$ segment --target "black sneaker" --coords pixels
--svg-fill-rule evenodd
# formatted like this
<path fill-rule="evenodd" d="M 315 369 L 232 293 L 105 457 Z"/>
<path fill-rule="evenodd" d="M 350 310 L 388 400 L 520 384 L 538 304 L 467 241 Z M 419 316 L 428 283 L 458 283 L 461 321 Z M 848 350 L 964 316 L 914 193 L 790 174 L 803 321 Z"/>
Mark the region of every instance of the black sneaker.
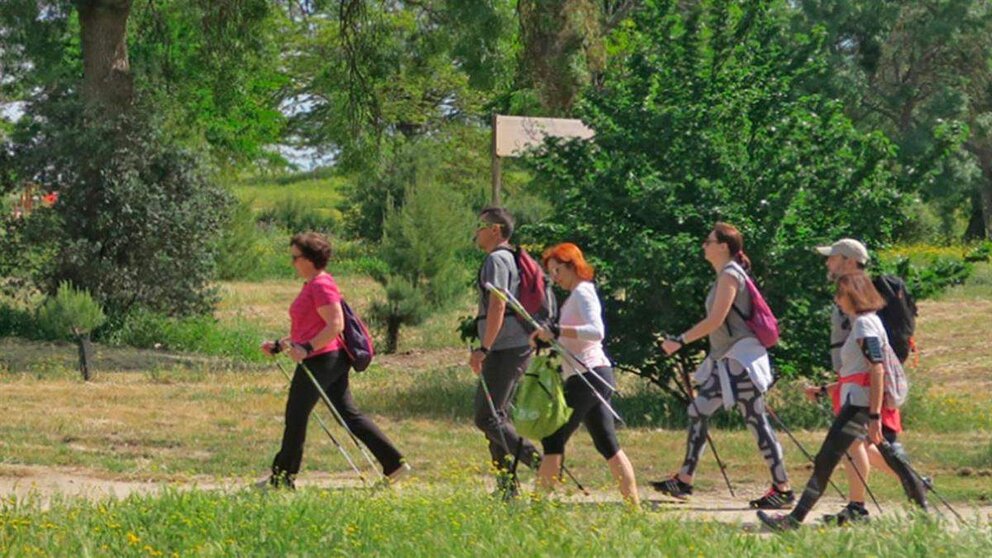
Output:
<path fill-rule="evenodd" d="M 495 498 L 505 501 L 510 501 L 516 499 L 519 495 L 519 481 L 510 474 L 504 472 L 497 475 L 496 480 L 496 489 L 489 495 Z"/>
<path fill-rule="evenodd" d="M 778 532 L 798 529 L 801 523 L 789 514 L 779 514 L 771 515 L 759 510 L 757 514 L 758 519 L 770 530 Z"/>
<path fill-rule="evenodd" d="M 656 490 L 674 498 L 681 499 L 686 499 L 692 494 L 693 490 L 692 485 L 685 483 L 674 475 L 668 479 L 661 481 L 653 481 L 649 484 Z"/>
<path fill-rule="evenodd" d="M 253 487 L 257 490 L 263 491 L 278 490 L 295 490 L 295 476 L 287 474 L 272 474 L 267 478 L 254 484 Z"/>
<path fill-rule="evenodd" d="M 925 511 L 928 511 L 927 492 L 931 489 L 926 481 L 915 474 L 911 473 L 900 477 L 903 488 L 908 498 L 919 506 Z"/>
<path fill-rule="evenodd" d="M 795 503 L 795 496 L 792 490 L 786 491 L 782 491 L 773 485 L 762 497 L 749 502 L 749 506 L 753 509 L 760 509 L 764 510 L 777 509 L 790 509 Z"/>
<path fill-rule="evenodd" d="M 850 523 L 866 522 L 869 521 L 869 513 L 863 504 L 854 502 L 849 502 L 842 510 L 836 514 L 828 514 L 823 516 L 822 519 L 825 524 L 840 526 Z"/>

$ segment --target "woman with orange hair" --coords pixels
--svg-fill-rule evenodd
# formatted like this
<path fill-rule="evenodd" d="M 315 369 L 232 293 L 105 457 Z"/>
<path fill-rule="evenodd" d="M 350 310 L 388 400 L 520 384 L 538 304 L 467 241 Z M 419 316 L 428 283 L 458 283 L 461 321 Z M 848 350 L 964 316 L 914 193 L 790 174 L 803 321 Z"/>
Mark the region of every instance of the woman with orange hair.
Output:
<path fill-rule="evenodd" d="M 634 505 L 640 503 L 633 467 L 617 441 L 613 419 L 608 404 L 615 386 L 611 362 L 606 355 L 602 344 L 605 334 L 601 305 L 592 280 L 595 273 L 577 246 L 571 243 L 562 243 L 547 249 L 542 256 L 543 264 L 556 284 L 570 292 L 560 309 L 559 322 L 535 331 L 531 337 L 549 341 L 556 339 L 578 362 L 568 355 L 563 355 L 562 372 L 566 402 L 573 410 L 570 420 L 557 431 L 542 440 L 544 454 L 538 473 L 538 484 L 550 492 L 560 480 L 565 444 L 581 424 L 585 424 L 597 450 L 605 458 L 625 500 Z"/>

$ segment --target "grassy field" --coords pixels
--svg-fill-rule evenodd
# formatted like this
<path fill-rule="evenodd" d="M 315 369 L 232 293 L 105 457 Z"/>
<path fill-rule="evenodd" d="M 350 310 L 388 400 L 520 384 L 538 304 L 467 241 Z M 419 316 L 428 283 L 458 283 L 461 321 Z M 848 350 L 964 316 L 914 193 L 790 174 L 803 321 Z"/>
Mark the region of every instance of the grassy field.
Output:
<path fill-rule="evenodd" d="M 256 212 L 274 209 L 279 204 L 290 198 L 302 201 L 310 208 L 314 209 L 323 215 L 340 219 L 340 205 L 343 200 L 342 188 L 349 182 L 347 178 L 324 170 L 314 172 L 272 177 L 253 177 L 235 181 L 229 186 L 233 193 L 240 199 L 250 204 Z"/>
<path fill-rule="evenodd" d="M 737 527 L 690 519 L 669 512 L 632 513 L 614 505 L 522 501 L 509 507 L 491 505 L 483 440 L 471 424 L 471 400 L 475 385 L 452 325 L 456 317 L 471 312 L 470 299 L 463 305 L 403 334 L 399 354 L 380 356 L 372 370 L 352 377 L 357 400 L 397 442 L 415 468 L 408 484 L 387 494 L 339 488 L 357 485 L 345 462 L 312 423 L 299 494 L 266 498 L 238 491 L 185 491 L 132 497 L 122 502 L 45 496 L 34 501 L 8 497 L 0 508 L 0 555 L 432 555 L 504 555 L 521 544 L 529 555 L 599 554 L 677 556 L 718 554 L 771 555 L 980 556 L 992 553 L 988 520 L 984 529 L 949 529 L 928 521 L 884 519 L 867 528 L 836 530 L 812 528 L 784 537 L 751 536 Z M 271 362 L 246 363 L 192 355 L 100 347 L 96 379 L 85 384 L 77 380 L 72 346 L 0 338 L 0 477 L 28 477 L 37 466 L 107 479 L 240 487 L 263 475 L 278 447 L 287 382 Z M 992 503 L 992 355 L 986 319 L 992 309 L 992 271 L 981 265 L 970 282 L 920 306 L 920 366 L 910 371 L 914 384 L 904 441 L 920 470 L 935 475 L 941 494 L 967 509 Z M 285 310 L 298 288 L 297 280 L 223 284 L 222 325 L 251 324 L 261 338 L 285 331 Z M 639 426 L 619 431 L 646 495 L 646 482 L 675 470 L 685 448 L 682 429 Z M 760 494 L 767 485 L 767 472 L 747 431 L 731 427 L 712 433 L 741 500 Z M 582 431 L 569 446 L 569 466 L 579 479 L 607 500 L 616 500 L 609 473 Z M 634 424 L 653 424 L 629 416 L 650 397 L 650 389 L 626 375 L 618 405 Z M 696 484 L 700 496 L 722 498 L 726 490 L 713 459 L 705 455 Z M 346 274 L 339 278 L 344 293 L 361 310 L 378 291 L 374 281 Z M 902 493 L 895 480 L 877 475 L 871 485 L 886 507 L 898 507 Z M 810 474 L 799 451 L 783 436 L 790 475 L 799 486 Z M 789 425 L 791 413 L 808 412 L 785 385 L 772 401 Z M 823 437 L 823 429 L 796 430 L 797 439 L 813 452 Z M 534 477 L 524 471 L 525 487 Z"/>
<path fill-rule="evenodd" d="M 74 502 L 58 503 L 45 512 L 31 505 L 5 505 L 0 523 L 0 546 L 19 556 L 435 556 L 827 556 L 984 556 L 992 546 L 992 533 L 986 529 L 947 530 L 945 525 L 920 518 L 876 521 L 866 528 L 828 530 L 808 529 L 775 537 L 750 534 L 738 527 L 710 522 L 680 521 L 675 513 L 635 513 L 613 504 L 570 504 L 536 499 L 502 506 L 455 483 L 448 487 L 370 493 L 312 489 L 289 495 L 232 494 L 185 492 L 155 497 L 134 497 L 121 502 L 85 503 Z"/>

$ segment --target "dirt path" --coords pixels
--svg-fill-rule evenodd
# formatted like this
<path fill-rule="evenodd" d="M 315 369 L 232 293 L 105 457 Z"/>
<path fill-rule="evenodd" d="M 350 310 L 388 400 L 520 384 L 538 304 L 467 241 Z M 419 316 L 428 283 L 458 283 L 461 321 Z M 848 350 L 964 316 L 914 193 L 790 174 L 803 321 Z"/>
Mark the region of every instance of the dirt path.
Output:
<path fill-rule="evenodd" d="M 97 500 L 106 498 L 121 499 L 133 494 L 144 495 L 154 494 L 167 489 L 180 490 L 211 490 L 234 491 L 252 485 L 253 479 L 194 479 L 186 481 L 139 481 L 114 478 L 98 472 L 78 468 L 33 466 L 0 466 L 0 498 L 16 497 L 18 501 L 36 500 L 44 509 L 54 499 L 62 497 L 79 497 Z M 670 514 L 681 519 L 697 521 L 708 520 L 741 525 L 748 529 L 758 529 L 754 510 L 747 508 L 747 500 L 761 491 L 760 487 L 756 486 L 749 490 L 745 487 L 739 488 L 736 500 L 718 492 L 694 495 L 690 501 L 681 502 L 661 496 L 642 486 L 642 491 L 653 513 Z M 311 472 L 297 483 L 301 487 L 361 488 L 360 482 L 349 476 Z M 559 497 L 562 501 L 571 504 L 612 503 L 620 504 L 619 499 L 614 492 L 594 491 L 588 496 L 572 491 Z M 986 525 L 992 524 L 992 505 L 976 506 L 955 502 L 954 507 L 970 522 L 976 520 Z M 811 515 L 810 520 L 816 520 L 823 514 L 838 511 L 846 502 L 835 496 L 825 496 Z M 890 501 L 882 503 L 885 517 L 905 514 L 910 510 L 909 506 Z M 874 518 L 880 515 L 873 506 L 870 510 Z"/>

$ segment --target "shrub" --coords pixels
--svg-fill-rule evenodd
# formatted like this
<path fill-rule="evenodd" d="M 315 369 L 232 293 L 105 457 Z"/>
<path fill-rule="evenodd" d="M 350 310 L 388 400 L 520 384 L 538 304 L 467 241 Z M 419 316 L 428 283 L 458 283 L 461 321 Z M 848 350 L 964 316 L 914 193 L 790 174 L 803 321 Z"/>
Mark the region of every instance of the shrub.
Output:
<path fill-rule="evenodd" d="M 258 220 L 263 223 L 277 226 L 294 234 L 309 231 L 316 231 L 330 235 L 337 229 L 337 219 L 332 215 L 326 215 L 313 208 L 305 199 L 290 195 L 276 202 L 275 206 L 260 213 Z"/>
<path fill-rule="evenodd" d="M 61 222 L 48 233 L 57 246 L 57 255 L 42 282 L 43 291 L 52 292 L 62 280 L 89 291 L 110 315 L 122 315 L 138 306 L 170 314 L 185 315 L 210 312 L 216 295 L 209 282 L 213 279 L 216 237 L 229 196 L 213 182 L 201 157 L 164 134 L 152 111 L 137 107 L 129 117 L 112 120 L 89 118 L 80 101 L 71 94 L 54 92 L 20 123 L 15 144 L 19 176 L 29 176 L 61 194 L 54 210 Z"/>
<path fill-rule="evenodd" d="M 48 298 L 39 308 L 37 312 L 37 327 L 51 339 L 73 339 L 88 334 L 103 324 L 106 318 L 101 307 L 86 291 L 77 289 L 67 282 L 61 282 L 54 296 Z"/>
<path fill-rule="evenodd" d="M 265 333 L 257 330 L 250 324 L 223 325 L 211 316 L 172 317 L 139 309 L 130 313 L 101 332 L 104 339 L 110 344 L 131 346 L 137 348 L 158 349 L 191 352 L 249 360 L 259 360 L 263 358 L 258 346 Z"/>
<path fill-rule="evenodd" d="M 388 267 L 388 273 L 382 274 L 384 269 L 376 269 L 375 278 L 387 288 L 387 298 L 372 307 L 377 322 L 387 327 L 387 350 L 395 350 L 401 325 L 415 325 L 436 311 L 447 307 L 465 286 L 466 271 L 458 255 L 467 248 L 472 216 L 460 195 L 435 179 L 428 164 L 424 164 L 420 171 L 412 174 L 414 181 L 407 186 L 403 207 L 390 210 L 385 222 L 383 239 L 380 251 L 382 259 Z"/>
<path fill-rule="evenodd" d="M 962 284 L 966 281 L 973 271 L 973 264 L 967 261 L 960 255 L 954 256 L 939 255 L 926 258 L 901 256 L 890 259 L 883 259 L 873 271 L 877 273 L 894 274 L 904 279 L 910 292 L 917 300 L 921 300 L 934 297 L 950 286 Z"/>

